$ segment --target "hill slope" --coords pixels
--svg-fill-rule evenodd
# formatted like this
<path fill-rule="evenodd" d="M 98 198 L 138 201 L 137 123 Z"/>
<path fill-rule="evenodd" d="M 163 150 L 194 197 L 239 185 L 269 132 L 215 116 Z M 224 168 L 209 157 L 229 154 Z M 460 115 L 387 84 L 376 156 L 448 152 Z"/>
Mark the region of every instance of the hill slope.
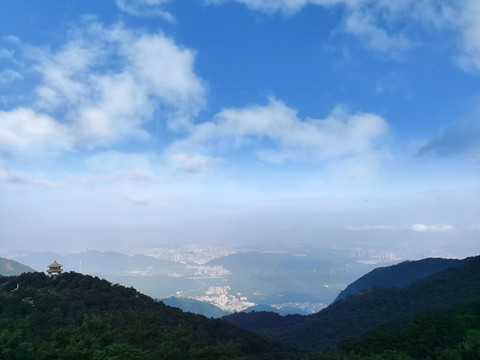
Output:
<path fill-rule="evenodd" d="M 282 358 L 289 358 L 294 353 L 291 349 L 259 337 L 220 320 L 208 319 L 202 316 L 184 312 L 155 301 L 131 288 L 115 285 L 101 279 L 70 272 L 51 279 L 41 273 L 31 273 L 8 277 L 0 277 L 0 359 L 46 359 L 57 358 L 67 359 L 187 359 Z"/>
<path fill-rule="evenodd" d="M 480 359 L 480 297 L 472 301 L 457 304 L 447 309 L 436 309 L 422 312 L 409 319 L 401 318 L 376 328 L 360 338 L 354 338 L 346 340 L 338 345 L 341 352 L 360 355 L 364 358 L 379 358 L 378 355 L 383 355 L 383 358 L 394 358 L 393 354 L 397 355 L 396 359 Z"/>
<path fill-rule="evenodd" d="M 469 258 L 461 260 L 455 259 L 430 258 L 414 261 L 407 261 L 394 265 L 377 268 L 368 273 L 352 283 L 338 295 L 335 301 L 345 298 L 349 295 L 360 291 L 377 287 L 385 287 L 383 288 L 394 287 L 402 288 L 411 284 L 415 281 L 421 279 L 452 267 L 457 267 L 462 265 L 470 260 Z"/>
<path fill-rule="evenodd" d="M 420 312 L 434 307 L 448 308 L 459 302 L 474 300 L 480 297 L 480 257 L 470 258 L 464 265 L 457 268 L 451 268 L 426 278 L 422 279 L 403 289 L 397 288 L 376 288 L 356 293 L 336 302 L 318 313 L 307 316 L 290 316 L 282 317 L 277 314 L 264 312 L 240 313 L 230 315 L 224 318 L 228 321 L 240 327 L 305 350 L 323 350 L 331 348 L 341 341 L 351 337 L 360 336 L 369 330 L 400 317 L 411 317 Z"/>
<path fill-rule="evenodd" d="M 16 275 L 20 275 L 21 273 L 28 272 L 35 272 L 35 270 L 31 268 L 16 261 L 0 257 L 0 275 L 5 276 Z"/>
<path fill-rule="evenodd" d="M 219 318 L 228 314 L 228 313 L 217 307 L 208 303 L 203 302 L 192 299 L 186 298 L 172 297 L 168 297 L 160 300 L 168 306 L 179 308 L 183 311 L 202 315 L 211 318 Z"/>

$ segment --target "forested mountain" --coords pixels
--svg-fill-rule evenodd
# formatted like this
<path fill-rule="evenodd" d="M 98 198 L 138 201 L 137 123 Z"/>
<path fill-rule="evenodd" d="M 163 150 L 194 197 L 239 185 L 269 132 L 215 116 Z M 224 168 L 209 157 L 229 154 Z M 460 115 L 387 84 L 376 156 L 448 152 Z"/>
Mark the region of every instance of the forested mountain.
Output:
<path fill-rule="evenodd" d="M 133 288 L 127 288 L 95 277 L 69 272 L 51 279 L 42 273 L 25 273 L 19 276 L 0 277 L 0 359 L 89 359 L 93 360 L 188 359 L 302 359 L 314 360 L 433 359 L 480 359 L 480 256 L 466 260 L 461 266 L 451 268 L 417 281 L 404 288 L 376 288 L 358 292 L 336 302 L 320 312 L 309 316 L 291 315 L 283 317 L 271 312 L 238 313 L 221 319 L 210 319 L 171 307 L 142 294 Z M 228 322 L 272 338 L 267 339 L 241 329 Z"/>
<path fill-rule="evenodd" d="M 42 273 L 31 273 L 8 277 L 0 277 L 0 359 L 169 359 L 179 359 L 292 358 L 296 354 L 290 348 L 259 337 L 220 320 L 208 319 L 203 316 L 183 312 L 139 293 L 134 289 L 112 284 L 98 278 L 70 272 L 51 279 Z"/>
<path fill-rule="evenodd" d="M 394 358 L 393 354 L 399 359 L 480 359 L 480 298 L 470 301 L 460 303 L 448 308 L 441 308 L 420 312 L 412 318 L 400 318 L 379 327 L 358 338 L 353 338 L 346 340 L 339 344 L 340 353 L 350 354 L 354 353 L 359 355 L 363 358 L 372 358 L 379 354 L 390 355 L 383 358 Z"/>
<path fill-rule="evenodd" d="M 31 268 L 16 261 L 0 257 L 0 275 L 5 276 L 16 275 L 20 275 L 21 273 L 28 272 L 34 272 L 35 270 Z"/>
<path fill-rule="evenodd" d="M 336 302 L 318 313 L 307 316 L 294 315 L 283 317 L 277 314 L 266 312 L 236 313 L 223 318 L 240 327 L 304 350 L 323 350 L 331 348 L 341 341 L 353 337 L 358 337 L 380 325 L 401 317 L 410 319 L 420 312 L 432 309 L 448 309 L 457 304 L 477 300 L 480 296 L 480 256 L 467 260 L 462 266 L 446 270 L 417 281 L 405 288 L 375 288 L 359 292 Z"/>
<path fill-rule="evenodd" d="M 470 257 L 462 260 L 438 258 L 427 258 L 422 260 L 412 261 L 407 261 L 394 265 L 384 267 L 380 267 L 373 270 L 352 283 L 338 295 L 335 301 L 345 298 L 349 295 L 360 291 L 377 287 L 385 287 L 383 288 L 394 287 L 402 288 L 411 284 L 415 281 L 447 269 L 451 267 L 457 267 L 469 261 Z"/>

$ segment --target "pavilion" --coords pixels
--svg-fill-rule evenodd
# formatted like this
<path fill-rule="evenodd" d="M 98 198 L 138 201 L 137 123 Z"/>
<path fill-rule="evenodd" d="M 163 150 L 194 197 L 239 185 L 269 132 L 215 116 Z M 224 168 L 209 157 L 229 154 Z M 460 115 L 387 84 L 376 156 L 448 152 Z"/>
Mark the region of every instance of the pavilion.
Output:
<path fill-rule="evenodd" d="M 53 277 L 59 275 L 60 275 L 63 270 L 62 267 L 63 265 L 60 264 L 56 262 L 56 259 L 52 264 L 48 266 L 48 268 L 47 273 L 49 277 Z"/>

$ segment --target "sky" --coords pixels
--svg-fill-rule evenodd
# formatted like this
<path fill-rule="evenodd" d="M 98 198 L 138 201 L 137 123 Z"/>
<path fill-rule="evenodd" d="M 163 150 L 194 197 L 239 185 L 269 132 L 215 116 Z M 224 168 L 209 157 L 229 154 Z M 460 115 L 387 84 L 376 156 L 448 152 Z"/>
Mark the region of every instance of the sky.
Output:
<path fill-rule="evenodd" d="M 479 254 L 480 246 L 480 3 L 476 0 L 223 0 L 5 0 L 0 2 L 0 252 L 27 250 L 76 251 L 86 249 L 133 251 L 142 248 L 187 244 L 227 246 L 288 247 L 328 246 L 397 249 L 435 249 L 461 255 Z"/>

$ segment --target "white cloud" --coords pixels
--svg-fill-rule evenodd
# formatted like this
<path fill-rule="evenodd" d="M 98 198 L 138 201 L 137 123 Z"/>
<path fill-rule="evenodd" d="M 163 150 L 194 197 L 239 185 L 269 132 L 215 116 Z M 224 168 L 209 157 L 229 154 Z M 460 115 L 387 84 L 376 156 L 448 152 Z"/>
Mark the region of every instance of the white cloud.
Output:
<path fill-rule="evenodd" d="M 366 46 L 374 50 L 382 52 L 392 52 L 396 53 L 405 50 L 411 46 L 411 41 L 402 34 L 387 31 L 384 25 L 395 21 L 406 14 L 410 16 L 412 7 L 416 7 L 424 14 L 431 10 L 432 6 L 419 7 L 414 5 L 416 1 L 410 0 L 387 1 L 373 0 L 281 0 L 277 1 L 263 0 L 230 0 L 246 5 L 249 9 L 269 13 L 274 13 L 293 14 L 303 9 L 308 5 L 314 5 L 326 7 L 341 6 L 344 11 L 344 15 L 342 23 L 337 28 L 344 32 L 348 33 L 360 38 Z M 205 0 L 210 4 L 219 4 L 229 2 L 229 0 Z"/>
<path fill-rule="evenodd" d="M 141 159 L 143 162 L 149 156 L 140 154 L 124 154 L 112 152 L 105 152 L 89 159 L 87 163 L 95 172 L 76 177 L 75 179 L 69 179 L 72 185 L 76 184 L 87 188 L 95 193 L 125 200 L 136 205 L 146 205 L 154 203 L 161 197 L 166 185 L 172 181 L 166 176 L 159 175 L 153 171 L 140 168 L 144 164 L 140 163 L 131 163 L 136 159 Z"/>
<path fill-rule="evenodd" d="M 115 170 L 111 172 L 107 172 L 103 174 L 94 174 L 86 175 L 78 179 L 81 183 L 92 184 L 97 184 L 122 185 L 122 184 L 143 186 L 162 183 L 166 181 L 165 177 L 158 176 L 151 172 L 141 169 L 134 168 L 130 169 Z"/>
<path fill-rule="evenodd" d="M 122 193 L 117 195 L 126 200 L 127 200 L 132 203 L 138 205 L 145 205 L 149 204 L 152 200 L 148 197 L 143 195 L 135 194 L 126 194 Z"/>
<path fill-rule="evenodd" d="M 479 140 L 480 136 L 480 123 L 477 118 L 480 116 L 480 112 L 478 109 L 468 118 L 456 122 L 441 131 L 428 141 L 421 143 L 417 150 L 417 156 L 438 156 L 442 157 L 447 156 L 464 156 L 473 159 L 480 159 L 480 144 Z"/>
<path fill-rule="evenodd" d="M 154 166 L 153 164 L 156 160 L 157 156 L 153 153 L 125 153 L 112 150 L 98 153 L 89 157 L 86 161 L 88 167 L 93 170 L 106 172 L 124 169 L 138 169 L 151 170 Z"/>
<path fill-rule="evenodd" d="M 7 48 L 0 47 L 0 59 L 4 59 L 11 58 L 13 56 L 14 52 L 11 50 L 5 49 Z"/>
<path fill-rule="evenodd" d="M 445 224 L 437 225 L 415 224 L 409 225 L 373 225 L 351 226 L 346 226 L 346 230 L 359 231 L 372 231 L 379 230 L 394 231 L 409 230 L 415 232 L 441 232 L 450 231 L 454 229 L 454 225 Z"/>
<path fill-rule="evenodd" d="M 39 114 L 30 109 L 22 108 L 18 108 L 11 111 L 0 111 L 0 152 L 6 154 L 19 153 L 26 155 L 40 156 L 47 152 L 55 152 L 69 150 L 72 144 L 72 137 L 68 128 L 50 117 L 46 115 Z"/>
<path fill-rule="evenodd" d="M 209 4 L 219 4 L 231 2 L 235 2 L 243 4 L 252 10 L 270 13 L 294 14 L 309 5 L 314 5 L 326 7 L 340 7 L 344 12 L 343 20 L 339 27 L 344 32 L 355 36 L 361 39 L 365 46 L 376 51 L 397 53 L 406 49 L 420 40 L 416 36 L 419 31 L 412 31 L 412 25 L 429 29 L 453 31 L 460 39 L 460 48 L 452 51 L 457 53 L 458 64 L 464 69 L 471 71 L 480 71 L 480 2 L 476 0 L 448 1 L 426 0 L 282 0 L 275 1 L 266 0 L 203 0 Z"/>
<path fill-rule="evenodd" d="M 131 15 L 137 16 L 152 17 L 161 17 L 168 21 L 173 21 L 174 19 L 172 15 L 161 7 L 170 0 L 116 0 L 117 6 L 123 11 Z"/>
<path fill-rule="evenodd" d="M 23 77 L 16 71 L 9 69 L 5 69 L 7 70 L 0 71 L 0 83 L 9 83 L 21 78 Z"/>
<path fill-rule="evenodd" d="M 459 27 L 461 28 L 462 40 L 462 50 L 458 58 L 459 63 L 462 68 L 466 70 L 476 71 L 480 71 L 480 2 L 476 0 L 466 0 L 461 16 L 459 18 Z"/>
<path fill-rule="evenodd" d="M 150 137 L 146 126 L 155 121 L 167 122 L 172 129 L 186 128 L 204 105 L 205 90 L 202 82 L 193 71 L 194 53 L 177 45 L 173 40 L 159 33 L 148 33 L 129 30 L 120 25 L 107 28 L 91 20 L 82 28 L 73 30 L 68 42 L 58 49 L 27 48 L 25 60 L 41 75 L 42 80 L 36 88 L 36 101 L 34 107 L 18 109 L 0 113 L 0 149 L 9 152 L 21 149 L 48 148 L 64 149 L 110 145 L 128 139 L 146 139 Z"/>
<path fill-rule="evenodd" d="M 365 231 L 378 230 L 382 230 L 395 231 L 400 229 L 401 227 L 389 225 L 363 225 L 361 226 L 346 226 L 347 231 L 348 230 L 357 231 Z"/>
<path fill-rule="evenodd" d="M 432 225 L 418 224 L 414 224 L 410 226 L 410 229 L 415 232 L 441 232 L 453 230 L 455 228 L 451 225 Z"/>
<path fill-rule="evenodd" d="M 329 158 L 348 157 L 373 152 L 375 147 L 375 143 L 381 136 L 386 134 L 388 126 L 382 118 L 376 115 L 360 113 L 350 114 L 340 107 L 336 109 L 324 120 L 310 119 L 302 120 L 297 117 L 296 111 L 288 107 L 280 101 L 270 98 L 268 104 L 263 106 L 254 106 L 237 109 L 224 109 L 217 114 L 212 122 L 203 123 L 196 126 L 189 137 L 173 144 L 170 151 L 174 153 L 184 152 L 191 153 L 245 147 L 253 148 L 259 158 L 269 162 L 324 160 Z M 265 145 L 267 139 L 271 144 Z"/>
<path fill-rule="evenodd" d="M 47 180 L 40 176 L 37 176 L 18 171 L 0 168 L 0 181 L 10 183 L 19 186 L 38 186 L 42 187 L 53 188 L 62 187 L 64 184 L 54 182 Z"/>
<path fill-rule="evenodd" d="M 203 171 L 209 166 L 213 164 L 222 163 L 224 159 L 217 157 L 211 157 L 199 155 L 181 154 L 171 156 L 174 162 L 174 167 L 180 170 L 185 171 L 189 173 L 198 173 Z"/>
<path fill-rule="evenodd" d="M 346 32 L 356 36 L 363 40 L 368 47 L 374 50 L 384 52 L 394 52 L 403 51 L 411 46 L 410 41 L 401 34 L 396 35 L 388 34 L 386 30 L 380 27 L 375 23 L 375 19 L 366 11 L 356 9 L 347 14 L 344 24 L 344 29 Z"/>
<path fill-rule="evenodd" d="M 278 0 L 274 1 L 268 0 L 234 0 L 245 5 L 250 9 L 269 13 L 278 12 L 289 13 L 293 13 L 298 11 L 308 4 L 317 2 L 318 1 L 304 0 Z M 230 0 L 204 0 L 208 4 L 219 4 L 224 3 Z"/>

